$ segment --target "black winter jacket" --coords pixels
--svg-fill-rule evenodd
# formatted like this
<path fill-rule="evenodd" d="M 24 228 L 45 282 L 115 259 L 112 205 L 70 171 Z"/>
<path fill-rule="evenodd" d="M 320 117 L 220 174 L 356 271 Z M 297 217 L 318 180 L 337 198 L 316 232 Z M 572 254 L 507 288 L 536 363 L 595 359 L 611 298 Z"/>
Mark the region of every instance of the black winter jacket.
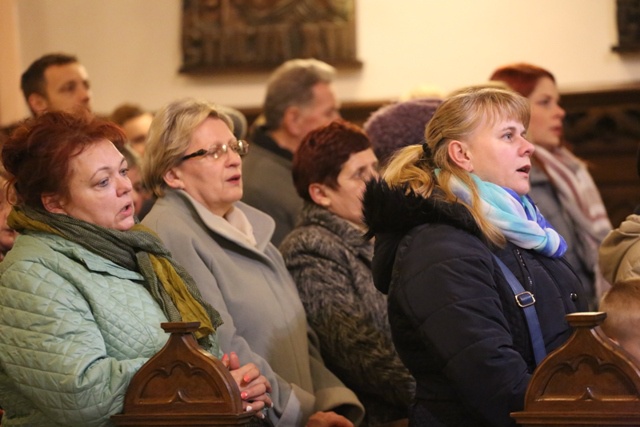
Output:
<path fill-rule="evenodd" d="M 490 248 L 469 212 L 463 205 L 447 203 L 432 197 L 427 199 L 396 189 L 391 189 L 383 182 L 370 182 L 364 195 L 364 211 L 369 236 L 375 236 L 373 272 L 375 286 L 388 296 L 389 319 L 395 344 L 401 358 L 417 381 L 416 401 L 411 414 L 411 426 L 515 426 L 509 414 L 523 409 L 525 391 L 535 364 L 524 313 L 516 304 L 511 288 L 493 257 L 492 251 L 507 265 L 524 287 L 535 295 L 537 311 L 547 352 L 554 350 L 567 340 L 571 332 L 565 317 L 567 313 L 586 310 L 586 302 L 578 278 L 563 258 L 555 259 L 509 244 L 504 248 Z"/>

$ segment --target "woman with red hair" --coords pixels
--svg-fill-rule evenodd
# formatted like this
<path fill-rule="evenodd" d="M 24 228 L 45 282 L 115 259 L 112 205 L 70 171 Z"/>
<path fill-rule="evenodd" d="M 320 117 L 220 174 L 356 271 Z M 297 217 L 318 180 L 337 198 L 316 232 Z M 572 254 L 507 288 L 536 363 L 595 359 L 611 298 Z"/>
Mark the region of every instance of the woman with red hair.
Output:
<path fill-rule="evenodd" d="M 377 177 L 378 161 L 367 136 L 359 127 L 344 121 L 335 121 L 308 134 L 294 156 L 292 172 L 296 190 L 305 202 L 298 225 L 285 239 L 280 247 L 288 269 L 295 281 L 310 324 L 319 336 L 321 353 L 326 364 L 356 394 L 366 408 L 365 420 L 361 426 L 377 426 L 406 418 L 415 387 L 415 382 L 401 361 L 392 342 L 385 296 L 374 288 L 371 267 L 374 243 L 363 238 L 362 197 L 366 182 Z"/>
<path fill-rule="evenodd" d="M 84 114 L 72 115 L 61 112 L 51 112 L 30 120 L 20 126 L 2 148 L 2 162 L 9 175 L 9 183 L 15 192 L 16 202 L 8 218 L 9 226 L 21 233 L 0 266 L 0 405 L 4 410 L 3 426 L 51 426 L 56 425 L 109 426 L 111 416 L 121 412 L 127 387 L 133 376 L 145 362 L 162 348 L 169 336 L 160 327 L 162 322 L 199 321 L 200 327 L 195 333 L 202 347 L 227 362 L 240 389 L 246 410 L 259 410 L 270 403 L 270 384 L 253 363 L 240 367 L 236 355 L 224 358 L 219 348 L 216 331 L 221 322 L 219 313 L 203 300 L 192 277 L 173 259 L 158 237 L 135 219 L 127 162 L 119 150 L 125 142 L 124 132 L 115 125 Z"/>
<path fill-rule="evenodd" d="M 598 247 L 612 227 L 599 192 L 584 162 L 563 145 L 563 119 L 566 113 L 559 104 L 560 97 L 553 74 L 547 70 L 531 64 L 520 63 L 503 66 L 495 70 L 490 79 L 504 82 L 515 91 L 529 99 L 531 108 L 531 118 L 528 129 L 528 139 L 537 146 L 532 158 L 530 195 L 544 216 L 566 240 L 568 247 L 565 257 L 579 276 L 587 294 L 590 298 L 590 307 L 594 309 L 599 298 L 609 286 L 600 273 L 598 265 Z"/>

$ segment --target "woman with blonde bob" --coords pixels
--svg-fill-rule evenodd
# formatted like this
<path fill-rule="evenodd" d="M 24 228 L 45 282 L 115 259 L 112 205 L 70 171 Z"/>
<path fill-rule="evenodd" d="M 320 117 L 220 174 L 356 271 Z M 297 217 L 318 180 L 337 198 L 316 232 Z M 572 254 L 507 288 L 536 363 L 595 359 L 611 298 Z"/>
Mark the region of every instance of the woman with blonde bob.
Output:
<path fill-rule="evenodd" d="M 562 256 L 567 249 L 563 239 L 544 219 L 528 196 L 533 145 L 524 138 L 529 117 L 529 106 L 525 98 L 504 89 L 481 87 L 460 91 L 443 102 L 426 127 L 424 144 L 405 147 L 391 160 L 380 181 L 369 183 L 364 198 L 365 220 L 369 228 L 368 235 L 375 238 L 373 269 L 375 286 L 388 296 L 390 322 L 395 345 L 403 361 L 418 382 L 410 417 L 410 426 L 515 426 L 509 414 L 522 409 L 526 389 L 531 374 L 544 355 L 561 345 L 571 334 L 564 317 L 567 313 L 586 308 L 579 281 Z M 533 294 L 539 326 L 530 330 L 522 307 L 530 302 Z M 517 281 L 530 301 L 518 304 L 511 285 Z M 531 340 L 540 331 L 540 343 Z"/>
<path fill-rule="evenodd" d="M 157 113 L 152 123 L 143 161 L 143 173 L 146 183 L 159 198 L 143 222 L 157 232 L 175 257 L 194 278 L 205 301 L 215 306 L 224 322 L 216 332 L 222 349 L 233 349 L 242 361 L 255 363 L 272 385 L 273 408 L 268 411 L 269 420 L 279 426 L 321 426 L 351 427 L 363 418 L 363 409 L 355 394 L 341 383 L 324 365 L 318 351 L 317 339 L 308 326 L 304 309 L 293 281 L 278 250 L 270 243 L 275 227 L 273 219 L 264 213 L 240 201 L 243 195 L 242 157 L 248 154 L 248 143 L 234 138 L 231 120 L 212 104 L 191 99 L 171 102 Z"/>

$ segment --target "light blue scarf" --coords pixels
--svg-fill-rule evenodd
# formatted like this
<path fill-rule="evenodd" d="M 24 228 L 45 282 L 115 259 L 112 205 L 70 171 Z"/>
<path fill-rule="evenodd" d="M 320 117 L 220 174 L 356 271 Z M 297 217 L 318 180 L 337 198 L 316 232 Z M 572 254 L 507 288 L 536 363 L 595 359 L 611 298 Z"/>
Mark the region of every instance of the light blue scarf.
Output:
<path fill-rule="evenodd" d="M 520 196 L 512 190 L 482 180 L 474 174 L 470 174 L 478 189 L 481 201 L 481 210 L 490 222 L 499 228 L 505 236 L 507 240 L 524 249 L 530 249 L 553 258 L 560 257 L 567 251 L 567 245 L 563 237 L 547 222 L 529 196 Z M 452 177 L 451 182 L 452 191 L 455 195 L 468 204 L 472 204 L 470 189 L 456 177 Z"/>

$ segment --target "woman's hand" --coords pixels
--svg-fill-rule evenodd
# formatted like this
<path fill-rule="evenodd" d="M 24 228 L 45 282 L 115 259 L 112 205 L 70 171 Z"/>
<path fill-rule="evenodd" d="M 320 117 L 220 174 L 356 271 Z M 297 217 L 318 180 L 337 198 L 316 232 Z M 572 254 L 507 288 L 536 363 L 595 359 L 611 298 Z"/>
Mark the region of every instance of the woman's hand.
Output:
<path fill-rule="evenodd" d="M 311 416 L 307 422 L 306 427 L 354 427 L 353 423 L 346 418 L 334 412 L 317 412 Z"/>
<path fill-rule="evenodd" d="M 222 362 L 230 371 L 240 390 L 244 411 L 260 411 L 265 408 L 269 408 L 273 406 L 272 401 L 268 393 L 271 392 L 271 386 L 268 380 L 262 375 L 257 367 L 252 362 L 240 367 L 240 360 L 235 352 L 231 352 L 229 355 L 224 354 L 222 358 Z M 264 418 L 264 413 L 258 412 L 259 417 Z"/>

